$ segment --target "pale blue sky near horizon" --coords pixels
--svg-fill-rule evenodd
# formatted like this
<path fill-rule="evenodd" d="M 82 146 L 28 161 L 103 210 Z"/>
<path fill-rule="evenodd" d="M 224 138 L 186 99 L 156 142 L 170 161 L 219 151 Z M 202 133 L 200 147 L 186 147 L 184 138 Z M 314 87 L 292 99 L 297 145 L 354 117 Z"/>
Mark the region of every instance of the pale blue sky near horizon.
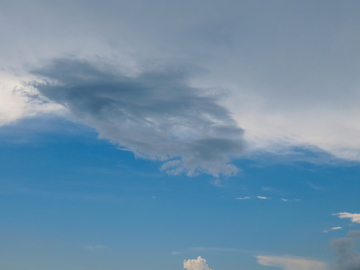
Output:
<path fill-rule="evenodd" d="M 273 164 L 271 160 L 238 160 L 234 162 L 243 170 L 238 176 L 216 178 L 205 175 L 189 177 L 183 175 L 171 176 L 159 170 L 161 163 L 135 158 L 132 153 L 118 150 L 117 146 L 104 139 L 99 140 L 93 130 L 58 119 L 26 119 L 16 125 L 2 128 L 1 142 L 1 261 L 5 269 L 46 269 L 53 263 L 52 269 L 182 269 L 182 261 L 200 256 L 206 258 L 211 269 L 266 269 L 256 263 L 256 255 L 284 255 L 288 254 L 330 262 L 334 261 L 334 253 L 328 246 L 329 239 L 344 236 L 348 230 L 358 229 L 358 225 L 331 215 L 343 211 L 356 212 L 360 201 L 358 176 L 360 168 L 355 164 L 329 165 L 325 164 L 319 165 L 303 161 Z M 328 229 L 339 226 L 344 229 L 323 233 Z M 45 128 L 34 130 L 30 129 L 35 125 Z M 257 196 L 269 198 L 260 200 Z"/>

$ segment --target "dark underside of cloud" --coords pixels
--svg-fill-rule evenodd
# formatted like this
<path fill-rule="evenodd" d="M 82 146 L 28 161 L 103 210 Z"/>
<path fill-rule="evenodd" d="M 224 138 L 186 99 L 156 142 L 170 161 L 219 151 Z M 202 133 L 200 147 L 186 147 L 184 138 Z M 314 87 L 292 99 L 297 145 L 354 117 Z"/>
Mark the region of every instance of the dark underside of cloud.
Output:
<path fill-rule="evenodd" d="M 348 233 L 348 237 L 332 239 L 330 242 L 330 245 L 337 254 L 338 256 L 338 260 L 337 264 L 333 265 L 332 269 L 337 270 L 360 270 L 360 252 L 356 251 L 354 247 L 354 243 L 360 238 L 360 230 L 350 231 Z"/>
<path fill-rule="evenodd" d="M 228 164 L 230 156 L 240 156 L 244 149 L 243 130 L 239 128 L 226 109 L 217 104 L 218 96 L 208 94 L 203 90 L 190 87 L 187 83 L 186 71 L 176 69 L 167 69 L 145 72 L 135 77 L 125 76 L 116 72 L 114 68 L 101 66 L 101 69 L 91 63 L 82 61 L 65 59 L 58 59 L 50 61 L 45 67 L 31 71 L 43 81 L 30 83 L 39 91 L 41 97 L 64 106 L 75 120 L 95 128 L 102 138 L 106 138 L 119 144 L 122 149 L 134 152 L 136 156 L 149 159 L 165 161 L 161 168 L 171 174 L 186 173 L 191 176 L 203 171 L 216 176 L 220 174 L 231 175 L 235 174 L 238 170 L 234 165 Z"/>

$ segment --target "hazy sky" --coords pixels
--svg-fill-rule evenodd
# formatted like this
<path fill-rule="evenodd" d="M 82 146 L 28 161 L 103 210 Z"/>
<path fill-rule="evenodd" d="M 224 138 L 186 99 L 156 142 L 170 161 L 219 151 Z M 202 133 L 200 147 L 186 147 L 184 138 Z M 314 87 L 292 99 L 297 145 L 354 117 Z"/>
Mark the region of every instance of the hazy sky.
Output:
<path fill-rule="evenodd" d="M 359 270 L 360 181 L 360 1 L 219 1 L 215 0 L 147 1 L 81 1 L 4 1 L 0 1 L 0 250 L 0 268 L 8 270 L 152 269 L 223 270 L 247 269 L 322 270 Z"/>

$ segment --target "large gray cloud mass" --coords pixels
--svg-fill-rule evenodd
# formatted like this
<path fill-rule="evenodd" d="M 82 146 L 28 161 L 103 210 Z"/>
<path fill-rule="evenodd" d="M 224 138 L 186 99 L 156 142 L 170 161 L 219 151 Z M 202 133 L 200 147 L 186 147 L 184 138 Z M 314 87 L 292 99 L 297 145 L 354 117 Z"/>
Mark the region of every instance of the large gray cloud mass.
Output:
<path fill-rule="evenodd" d="M 360 252 L 356 251 L 354 247 L 354 242 L 360 238 L 360 230 L 350 231 L 348 233 L 348 237 L 332 239 L 330 242 L 330 245 L 338 255 L 338 262 L 331 268 L 334 270 L 360 270 Z"/>
<path fill-rule="evenodd" d="M 193 1 L 135 0 L 131 1 L 107 0 L 102 1 L 86 0 L 61 1 L 25 0 L 8 1 L 0 0 L 0 35 L 1 39 L 0 62 L 0 126 L 43 109 L 31 106 L 23 100 L 11 94 L 12 86 L 25 79 L 16 75 L 29 75 L 26 66 L 37 66 L 41 60 L 69 57 L 95 63 L 99 57 L 109 63 L 123 66 L 125 70 L 142 75 L 131 83 L 139 82 L 143 86 L 155 88 L 150 73 L 161 77 L 160 72 L 170 81 L 170 76 L 179 76 L 174 73 L 160 71 L 154 72 L 148 67 L 156 63 L 172 63 L 176 66 L 186 65 L 200 67 L 208 72 L 199 74 L 191 70 L 190 85 L 195 88 L 228 89 L 228 96 L 220 101 L 222 106 L 231 112 L 232 117 L 245 132 L 243 136 L 252 152 L 267 151 L 283 155 L 291 152 L 292 147 L 307 147 L 311 149 L 319 149 L 345 160 L 360 161 L 360 109 L 358 105 L 360 101 L 360 15 L 360 1 L 323 1 L 295 0 L 291 1 L 201 0 Z M 80 85 L 88 85 L 89 81 L 83 80 Z M 183 84 L 188 79 L 178 77 Z M 100 76 L 109 76 L 107 71 Z M 170 92 L 169 99 L 174 98 Z"/>
<path fill-rule="evenodd" d="M 111 67 L 104 65 L 95 66 L 89 62 L 65 59 L 57 59 L 50 62 L 45 66 L 31 72 L 44 80 L 40 82 L 33 82 L 32 86 L 38 89 L 40 96 L 65 107 L 76 120 L 95 128 L 99 133 L 101 137 L 106 138 L 118 143 L 122 148 L 134 152 L 138 157 L 164 161 L 162 168 L 168 172 L 174 174 L 185 172 L 189 175 L 193 175 L 199 172 L 204 172 L 217 176 L 221 173 L 227 175 L 235 174 L 238 170 L 234 165 L 228 164 L 229 156 L 239 156 L 244 149 L 244 144 L 242 139 L 243 131 L 229 115 L 228 111 L 216 103 L 218 96 L 206 94 L 205 92 L 187 85 L 187 75 L 183 69 L 161 68 L 134 76 L 124 76 Z"/>

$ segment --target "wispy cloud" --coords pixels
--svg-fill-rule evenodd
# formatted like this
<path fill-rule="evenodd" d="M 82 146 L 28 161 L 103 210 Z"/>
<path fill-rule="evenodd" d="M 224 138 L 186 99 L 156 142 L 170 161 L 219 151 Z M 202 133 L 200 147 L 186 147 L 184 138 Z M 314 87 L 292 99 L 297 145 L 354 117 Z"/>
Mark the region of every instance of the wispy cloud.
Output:
<path fill-rule="evenodd" d="M 320 191 L 324 191 L 328 188 L 320 186 L 319 186 L 312 183 L 308 183 L 308 184 L 311 189 Z"/>
<path fill-rule="evenodd" d="M 333 230 L 338 230 L 343 228 L 341 227 L 332 227 L 332 228 L 328 230 L 325 230 L 322 232 L 327 233 Z"/>
<path fill-rule="evenodd" d="M 215 180 L 211 182 L 214 186 L 221 187 L 223 187 L 222 183 L 220 179 L 215 179 Z"/>
<path fill-rule="evenodd" d="M 288 199 L 282 198 L 279 200 L 286 202 L 299 202 L 302 200 L 300 199 Z M 241 197 L 235 198 L 238 200 L 247 200 L 253 198 L 249 196 L 243 196 L 245 197 Z M 256 196 L 256 198 L 264 200 L 268 200 L 273 198 L 262 196 Z"/>
<path fill-rule="evenodd" d="M 267 200 L 267 199 L 271 199 L 271 198 L 263 196 L 257 196 L 258 199 Z"/>
<path fill-rule="evenodd" d="M 356 223 L 360 223 L 360 214 L 355 213 L 342 212 L 333 214 L 331 214 L 337 216 L 342 219 L 347 218 L 348 218 L 352 221 L 350 222 Z"/>
<path fill-rule="evenodd" d="M 239 200 L 244 200 L 251 199 L 251 197 L 247 196 L 243 197 L 239 197 L 235 199 Z"/>
<path fill-rule="evenodd" d="M 302 200 L 300 199 L 294 199 L 290 200 L 290 199 L 281 198 L 281 201 L 288 202 L 299 202 Z"/>
<path fill-rule="evenodd" d="M 323 262 L 312 260 L 306 259 L 301 257 L 289 256 L 256 256 L 257 260 L 258 258 L 258 263 L 265 266 L 270 266 L 279 267 L 283 269 L 284 270 L 325 270 L 329 269 L 327 264 Z"/>

